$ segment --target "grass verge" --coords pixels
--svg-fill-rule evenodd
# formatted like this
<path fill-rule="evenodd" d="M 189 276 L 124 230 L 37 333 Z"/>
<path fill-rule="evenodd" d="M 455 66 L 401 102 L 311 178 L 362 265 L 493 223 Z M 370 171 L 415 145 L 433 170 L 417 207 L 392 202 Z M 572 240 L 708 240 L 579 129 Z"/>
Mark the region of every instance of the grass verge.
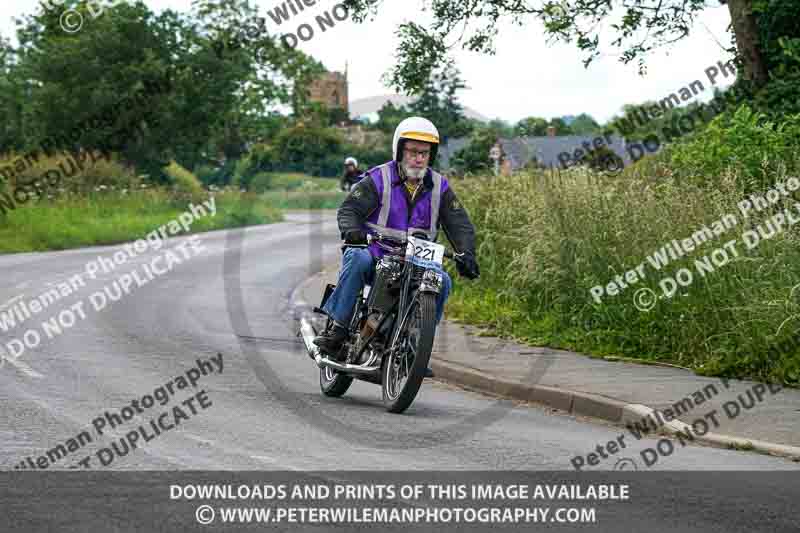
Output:
<path fill-rule="evenodd" d="M 118 193 L 94 194 L 83 197 L 73 196 L 22 206 L 10 212 L 0 220 L 0 253 L 29 252 L 55 250 L 132 241 L 174 219 L 187 209 L 188 202 L 178 200 L 166 191 L 148 190 L 123 195 Z M 215 194 L 216 215 L 202 217 L 194 221 L 191 227 L 191 233 L 278 222 L 282 220 L 282 214 L 278 209 L 265 203 L 255 195 L 226 192 Z"/>
<path fill-rule="evenodd" d="M 782 208 L 794 208 L 800 193 L 745 218 L 736 206 L 749 193 L 736 176 L 722 176 L 713 187 L 695 185 L 665 176 L 653 180 L 647 173 L 627 172 L 614 179 L 579 169 L 561 174 L 535 174 L 454 180 L 454 186 L 478 231 L 478 254 L 482 275 L 478 281 L 457 283 L 448 305 L 448 317 L 484 326 L 500 335 L 536 345 L 547 345 L 599 356 L 613 355 L 671 363 L 708 375 L 754 379 L 797 386 L 800 377 L 800 336 L 800 226 L 789 227 L 749 250 L 742 238 L 743 231 L 755 231 Z M 738 218 L 736 226 L 698 246 L 694 251 L 656 270 L 646 258 L 674 239 L 681 241 L 730 212 Z M 648 312 L 638 310 L 633 301 L 637 289 L 648 288 L 658 296 L 665 294 L 660 282 L 683 268 L 692 271 L 694 282 L 661 299 Z M 599 303 L 592 298 L 590 288 L 603 286 L 644 262 L 645 277 L 613 296 L 605 294 Z M 696 263 L 734 238 L 738 254 L 702 276 Z M 769 176 L 772 183 L 788 179 L 785 174 Z"/>
<path fill-rule="evenodd" d="M 259 198 L 264 204 L 275 209 L 338 209 L 347 194 L 340 191 L 269 191 L 260 195 Z"/>

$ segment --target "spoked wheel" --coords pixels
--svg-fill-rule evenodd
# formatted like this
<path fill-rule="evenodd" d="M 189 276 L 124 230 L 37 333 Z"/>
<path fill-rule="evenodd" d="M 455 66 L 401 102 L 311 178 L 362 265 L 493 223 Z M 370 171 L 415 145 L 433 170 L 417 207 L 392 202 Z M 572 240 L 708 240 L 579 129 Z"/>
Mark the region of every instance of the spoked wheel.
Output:
<path fill-rule="evenodd" d="M 327 396 L 332 397 L 340 397 L 346 393 L 353 381 L 353 377 L 340 373 L 333 369 L 328 367 L 323 367 L 319 369 L 319 379 L 321 391 Z M 332 325 L 329 318 L 325 331 L 328 331 Z"/>
<path fill-rule="evenodd" d="M 335 397 L 340 397 L 346 393 L 350 386 L 354 378 L 340 373 L 335 370 L 328 367 L 320 368 L 320 387 L 322 391 L 326 396 Z"/>
<path fill-rule="evenodd" d="M 432 351 L 435 332 L 435 318 L 436 302 L 434 294 L 419 293 L 407 316 L 405 324 L 401 324 L 394 337 L 390 350 L 384 358 L 382 369 L 382 379 L 383 401 L 388 411 L 394 413 L 401 413 L 409 407 L 415 398 L 423 381 Z"/>

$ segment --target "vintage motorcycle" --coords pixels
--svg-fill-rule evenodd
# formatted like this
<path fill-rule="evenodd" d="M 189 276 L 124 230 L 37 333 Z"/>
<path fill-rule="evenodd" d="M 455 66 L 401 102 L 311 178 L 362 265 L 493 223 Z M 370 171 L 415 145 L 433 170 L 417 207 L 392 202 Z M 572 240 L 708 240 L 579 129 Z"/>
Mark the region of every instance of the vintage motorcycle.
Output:
<path fill-rule="evenodd" d="M 372 285 L 365 286 L 356 301 L 355 310 L 348 328 L 348 338 L 341 347 L 338 361 L 323 354 L 313 342 L 317 333 L 309 321 L 302 321 L 301 333 L 309 355 L 320 369 L 320 388 L 326 396 L 339 397 L 346 393 L 354 378 L 382 386 L 383 405 L 392 413 L 401 413 L 409 407 L 415 398 L 423 381 L 432 351 L 436 326 L 436 301 L 442 285 L 442 277 L 435 267 L 441 267 L 444 257 L 458 261 L 463 254 L 454 254 L 441 245 L 426 239 L 424 235 L 417 233 L 399 241 L 397 237 L 368 235 L 367 245 L 344 244 L 342 251 L 349 247 L 365 248 L 373 241 L 387 253 L 377 263 Z M 327 316 L 321 309 L 336 286 L 327 284 L 319 307 L 314 307 L 314 312 Z M 325 333 L 331 328 L 333 321 L 327 317 Z"/>

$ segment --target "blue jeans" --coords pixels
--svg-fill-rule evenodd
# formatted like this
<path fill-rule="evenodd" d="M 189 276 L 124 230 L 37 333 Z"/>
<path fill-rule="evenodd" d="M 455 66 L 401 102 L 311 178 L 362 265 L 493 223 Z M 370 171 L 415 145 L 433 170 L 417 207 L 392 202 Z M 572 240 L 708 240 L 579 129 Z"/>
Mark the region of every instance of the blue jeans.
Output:
<path fill-rule="evenodd" d="M 364 248 L 348 248 L 343 255 L 342 264 L 336 287 L 324 305 L 323 309 L 332 319 L 341 324 L 348 326 L 350 322 L 358 294 L 365 284 L 373 282 L 375 270 L 375 261 L 369 251 Z M 452 283 L 450 276 L 443 269 L 437 269 L 442 275 L 442 287 L 437 299 L 436 319 L 437 323 L 441 320 L 445 303 L 449 295 Z"/>

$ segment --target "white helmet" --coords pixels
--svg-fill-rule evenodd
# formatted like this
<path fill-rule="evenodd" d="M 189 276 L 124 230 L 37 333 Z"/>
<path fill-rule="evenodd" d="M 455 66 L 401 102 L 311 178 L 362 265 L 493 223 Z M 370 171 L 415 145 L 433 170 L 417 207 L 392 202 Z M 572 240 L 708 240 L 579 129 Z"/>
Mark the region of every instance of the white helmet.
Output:
<path fill-rule="evenodd" d="M 429 161 L 429 167 L 435 159 L 440 140 L 438 130 L 431 121 L 422 117 L 409 117 L 401 122 L 397 127 L 394 134 L 393 143 L 393 152 L 394 160 L 400 162 L 402 158 L 403 145 L 405 140 L 413 140 L 431 143 L 431 155 Z"/>
<path fill-rule="evenodd" d="M 346 165 L 350 164 L 357 168 L 358 167 L 358 163 L 356 159 L 352 157 L 347 157 L 345 160 L 344 164 Z"/>

